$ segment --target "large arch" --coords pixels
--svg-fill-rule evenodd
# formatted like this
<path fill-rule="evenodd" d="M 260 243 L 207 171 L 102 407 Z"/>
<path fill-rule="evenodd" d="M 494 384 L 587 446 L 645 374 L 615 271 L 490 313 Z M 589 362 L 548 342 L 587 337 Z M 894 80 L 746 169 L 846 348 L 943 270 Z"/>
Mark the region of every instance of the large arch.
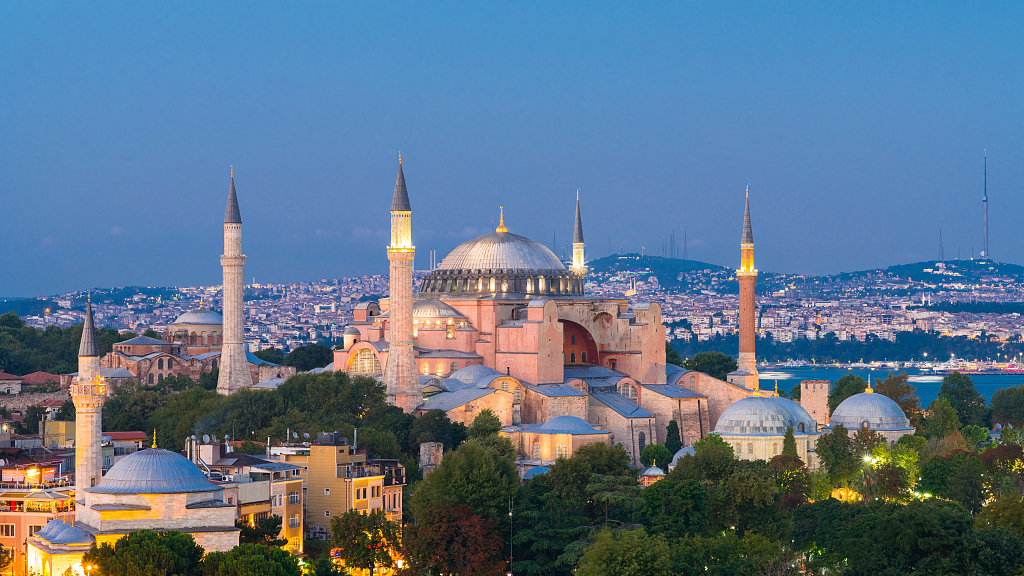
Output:
<path fill-rule="evenodd" d="M 565 364 L 595 364 L 599 363 L 597 342 L 589 331 L 581 325 L 571 320 L 559 319 L 563 325 L 563 348 Z"/>
<path fill-rule="evenodd" d="M 348 372 L 352 374 L 365 374 L 369 375 L 382 373 L 382 365 L 378 356 L 374 350 L 369 346 L 365 346 L 353 351 L 346 366 Z"/>

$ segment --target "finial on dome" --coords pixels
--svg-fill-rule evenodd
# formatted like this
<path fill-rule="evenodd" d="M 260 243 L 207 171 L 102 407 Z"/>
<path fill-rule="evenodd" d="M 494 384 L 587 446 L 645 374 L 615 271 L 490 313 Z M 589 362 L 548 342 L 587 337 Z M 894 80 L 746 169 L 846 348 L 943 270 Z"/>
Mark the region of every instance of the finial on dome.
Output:
<path fill-rule="evenodd" d="M 867 393 L 873 393 L 874 391 L 871 386 L 871 376 L 869 373 L 867 383 L 867 387 L 865 391 Z"/>
<path fill-rule="evenodd" d="M 230 171 L 230 175 L 232 179 L 233 177 L 233 165 L 229 165 Z"/>
<path fill-rule="evenodd" d="M 776 397 L 777 396 L 779 395 L 778 388 L 778 383 L 777 378 L 774 382 L 774 388 Z"/>
<path fill-rule="evenodd" d="M 503 217 L 503 207 L 500 207 L 499 224 L 496 230 L 497 233 L 507 233 L 508 231 L 504 224 Z"/>
<path fill-rule="evenodd" d="M 399 163 L 402 164 L 401 152 L 399 150 L 398 155 Z"/>
<path fill-rule="evenodd" d="M 88 291 L 87 300 L 90 305 L 91 303 L 91 290 Z"/>
<path fill-rule="evenodd" d="M 154 449 L 158 448 L 157 447 L 157 431 L 158 430 L 154 429 L 152 447 Z"/>
<path fill-rule="evenodd" d="M 200 305 L 199 307 L 201 310 L 204 306 L 204 299 L 205 298 L 201 297 Z"/>

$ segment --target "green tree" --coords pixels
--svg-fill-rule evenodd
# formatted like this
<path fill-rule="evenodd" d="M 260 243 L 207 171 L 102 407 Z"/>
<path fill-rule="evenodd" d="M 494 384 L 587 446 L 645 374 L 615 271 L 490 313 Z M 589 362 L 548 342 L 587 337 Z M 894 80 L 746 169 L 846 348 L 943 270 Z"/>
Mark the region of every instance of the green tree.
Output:
<path fill-rule="evenodd" d="M 303 372 L 317 368 L 324 367 L 333 362 L 333 352 L 330 347 L 318 344 L 311 344 L 305 346 L 297 347 L 288 354 L 280 364 L 294 366 L 298 371 Z"/>
<path fill-rule="evenodd" d="M 980 443 L 987 442 L 989 438 L 989 432 L 988 428 L 969 424 L 969 425 L 964 426 L 961 432 L 968 447 L 972 450 L 977 450 Z"/>
<path fill-rule="evenodd" d="M 983 503 L 988 495 L 986 491 L 983 477 L 986 470 L 978 457 L 971 455 L 962 455 L 954 460 L 954 469 L 946 484 L 945 496 L 950 499 L 961 503 L 969 511 L 973 514 L 980 512 Z"/>
<path fill-rule="evenodd" d="M 493 435 L 497 435 L 502 426 L 500 420 L 491 409 L 485 408 L 477 414 L 468 430 L 468 434 L 470 438 L 481 438 Z"/>
<path fill-rule="evenodd" d="M 1024 497 L 1019 493 L 1002 497 L 986 505 L 977 516 L 975 522 L 975 527 L 979 529 L 987 529 L 1004 528 L 1015 534 L 1019 539 L 1024 540 Z"/>
<path fill-rule="evenodd" d="M 267 454 L 266 445 L 249 440 L 244 440 L 239 443 L 237 448 L 233 449 L 237 452 L 257 456 L 264 456 Z"/>
<path fill-rule="evenodd" d="M 947 399 L 956 412 L 960 423 L 960 427 L 972 424 L 982 426 L 988 429 L 990 417 L 984 397 L 978 392 L 970 378 L 958 372 L 951 372 L 944 377 L 938 397 Z"/>
<path fill-rule="evenodd" d="M 664 538 L 659 535 L 649 536 L 643 528 L 615 533 L 609 530 L 603 530 L 598 534 L 594 543 L 585 553 L 576 574 L 580 576 L 658 576 L 667 575 L 670 567 L 670 549 Z"/>
<path fill-rule="evenodd" d="M 822 469 L 826 471 L 833 486 L 838 486 L 852 478 L 859 468 L 860 464 L 854 454 L 852 443 L 845 427 L 841 424 L 837 424 L 830 433 L 821 435 L 816 444 L 815 450 L 820 460 Z"/>
<path fill-rule="evenodd" d="M 419 511 L 416 522 L 405 529 L 403 537 L 403 554 L 408 564 L 409 574 L 447 574 L 463 576 L 501 576 L 507 567 L 506 547 L 496 521 L 473 514 L 470 507 L 435 499 Z M 436 474 L 436 470 L 427 475 L 427 480 Z"/>
<path fill-rule="evenodd" d="M 76 411 L 74 403 L 70 398 L 63 403 L 54 416 L 55 421 L 74 421 L 76 416 Z"/>
<path fill-rule="evenodd" d="M 285 354 L 281 349 L 275 348 L 266 349 L 254 352 L 253 355 L 262 360 L 269 363 L 283 365 L 285 360 Z"/>
<path fill-rule="evenodd" d="M 240 519 L 235 521 L 235 526 L 240 529 L 240 543 L 245 544 L 257 544 L 274 547 L 280 547 L 286 545 L 289 541 L 285 538 L 279 538 L 280 532 L 282 528 L 282 517 L 277 515 L 273 515 L 266 518 L 256 521 L 255 525 L 251 525 L 247 522 Z"/>
<path fill-rule="evenodd" d="M 641 510 L 644 522 L 652 534 L 661 534 L 671 537 L 682 537 L 688 534 L 702 533 L 708 525 L 707 491 L 700 483 L 677 476 L 670 476 L 647 487 L 641 493 Z"/>
<path fill-rule="evenodd" d="M 518 456 L 515 446 L 509 438 L 497 434 L 478 438 L 473 438 L 467 441 L 475 443 L 487 449 L 494 451 L 503 458 L 514 464 Z"/>
<path fill-rule="evenodd" d="M 921 416 L 920 401 L 916 394 L 916 388 L 909 383 L 909 375 L 905 372 L 895 375 L 890 372 L 886 378 L 877 382 L 873 388 L 875 392 L 888 397 L 898 404 L 906 416 L 915 427 L 920 426 Z"/>
<path fill-rule="evenodd" d="M 567 547 L 590 533 L 589 520 L 585 508 L 570 500 L 560 497 L 547 485 L 545 476 L 524 482 L 515 501 L 513 524 L 514 565 L 512 570 L 514 574 L 571 576 L 577 564 L 565 554 Z"/>
<path fill-rule="evenodd" d="M 172 576 L 193 576 L 198 572 L 204 549 L 196 543 L 191 535 L 174 531 L 157 532 L 148 530 L 142 530 L 130 533 L 111 544 L 106 542 L 100 546 L 95 545 L 83 555 L 82 563 L 95 567 L 90 573 L 99 576 L 134 576 L 149 575 Z"/>
<path fill-rule="evenodd" d="M 684 366 L 683 361 L 678 352 L 666 341 L 666 363 L 671 364 L 682 367 Z"/>
<path fill-rule="evenodd" d="M 368 514 L 353 509 L 340 516 L 333 517 L 331 521 L 331 541 L 340 552 L 342 560 L 346 567 L 364 570 L 390 569 L 395 565 L 391 555 L 399 550 L 401 529 L 399 524 L 388 520 L 383 510 L 377 508 Z"/>
<path fill-rule="evenodd" d="M 164 338 L 163 334 L 151 329 L 146 329 L 142 335 L 143 336 L 159 340 L 163 340 Z"/>
<path fill-rule="evenodd" d="M 641 490 L 634 475 L 619 476 L 592 474 L 586 489 L 588 500 L 596 504 L 595 509 L 603 513 L 603 525 L 608 528 L 609 522 L 614 522 L 621 526 L 632 522 L 636 511 L 641 502 L 639 496 Z"/>
<path fill-rule="evenodd" d="M 677 422 L 674 420 L 670 420 L 667 426 L 667 433 L 665 447 L 673 455 L 679 451 L 682 447 L 682 442 L 679 428 Z"/>
<path fill-rule="evenodd" d="M 681 479 L 690 479 L 704 484 L 713 485 L 719 484 L 731 475 L 740 466 L 731 446 L 723 441 L 720 435 L 712 433 L 694 444 L 694 454 L 685 456 L 678 461 L 675 469 L 668 476 L 678 476 Z"/>
<path fill-rule="evenodd" d="M 782 497 L 781 503 L 784 508 L 791 510 L 806 502 L 812 489 L 812 480 L 802 460 L 796 457 L 783 453 L 772 458 L 768 465 L 771 476 L 779 490 Z"/>
<path fill-rule="evenodd" d="M 667 470 L 668 465 L 673 457 L 675 455 L 664 446 L 659 444 L 649 444 L 641 451 L 640 462 L 646 466 L 657 466 L 663 470 Z"/>
<path fill-rule="evenodd" d="M 1020 428 L 1024 427 L 1024 384 L 1016 386 L 1003 388 L 998 390 L 992 395 L 991 404 L 993 422 L 997 422 L 1003 425 L 1011 424 L 1016 428 Z"/>
<path fill-rule="evenodd" d="M 468 432 L 465 426 L 461 423 L 453 423 L 444 411 L 435 409 L 427 412 L 415 420 L 409 434 L 411 441 L 417 445 L 426 442 L 441 442 L 446 450 L 455 450 L 467 438 Z"/>
<path fill-rule="evenodd" d="M 925 427 L 926 433 L 929 438 L 942 438 L 947 436 L 960 428 L 960 421 L 956 411 L 947 398 L 941 396 L 930 404 L 929 409 L 929 414 L 925 422 Z"/>
<path fill-rule="evenodd" d="M 446 454 L 442 462 L 415 487 L 411 504 L 414 515 L 418 521 L 432 502 L 445 502 L 455 506 L 464 505 L 469 506 L 473 513 L 486 519 L 508 522 L 509 500 L 518 490 L 519 481 L 513 464 L 496 452 L 473 442 L 468 442 L 453 452 Z"/>
<path fill-rule="evenodd" d="M 25 411 L 21 426 L 25 433 L 32 434 L 36 434 L 40 433 L 40 421 L 44 419 L 47 411 L 43 406 L 37 405 L 28 406 Z"/>
<path fill-rule="evenodd" d="M 701 352 L 691 358 L 686 360 L 683 365 L 686 369 L 693 370 L 707 374 L 717 379 L 725 381 L 729 373 L 737 370 L 737 363 L 731 356 L 718 352 Z"/>
<path fill-rule="evenodd" d="M 782 496 L 773 478 L 762 468 L 756 469 L 746 463 L 711 490 L 709 499 L 710 521 L 712 529 L 718 531 L 735 530 L 738 535 L 743 536 L 748 532 L 756 533 L 771 539 L 778 539 L 791 529 L 791 521 L 781 506 Z"/>
<path fill-rule="evenodd" d="M 862 378 L 852 373 L 849 373 L 840 378 L 835 382 L 830 391 L 828 401 L 830 413 L 834 412 L 840 403 L 851 396 L 864 392 L 867 387 L 866 381 Z"/>
<path fill-rule="evenodd" d="M 787 427 L 783 444 L 782 454 L 790 456 L 794 458 L 799 458 L 797 447 L 795 440 L 794 432 L 792 427 Z"/>
<path fill-rule="evenodd" d="M 629 465 L 629 456 L 621 444 L 612 446 L 602 443 L 596 443 L 579 447 L 569 459 L 558 459 L 544 476 L 544 480 L 559 497 L 582 504 L 586 501 L 586 488 L 593 474 L 616 476 L 626 476 L 635 473 Z"/>
<path fill-rule="evenodd" d="M 263 545 L 243 543 L 226 552 L 212 552 L 203 559 L 201 572 L 202 576 L 300 576 L 301 572 L 297 559 L 285 550 Z"/>

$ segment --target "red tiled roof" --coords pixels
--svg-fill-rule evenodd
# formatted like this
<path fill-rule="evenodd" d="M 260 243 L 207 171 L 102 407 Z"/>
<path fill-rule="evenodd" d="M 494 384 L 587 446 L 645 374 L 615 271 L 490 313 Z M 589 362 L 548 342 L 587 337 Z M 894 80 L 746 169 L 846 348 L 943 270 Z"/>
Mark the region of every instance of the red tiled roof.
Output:
<path fill-rule="evenodd" d="M 17 376 L 0 371 L 0 380 L 16 380 L 20 381 L 24 378 Z"/>
<path fill-rule="evenodd" d="M 48 380 L 58 384 L 60 383 L 60 376 L 40 371 L 37 371 L 24 376 L 22 380 L 23 385 L 34 386 L 42 385 Z"/>
<path fill-rule="evenodd" d="M 148 436 L 145 432 L 139 431 L 128 431 L 124 432 L 105 432 L 102 434 L 109 437 L 114 441 L 131 441 L 148 440 Z"/>

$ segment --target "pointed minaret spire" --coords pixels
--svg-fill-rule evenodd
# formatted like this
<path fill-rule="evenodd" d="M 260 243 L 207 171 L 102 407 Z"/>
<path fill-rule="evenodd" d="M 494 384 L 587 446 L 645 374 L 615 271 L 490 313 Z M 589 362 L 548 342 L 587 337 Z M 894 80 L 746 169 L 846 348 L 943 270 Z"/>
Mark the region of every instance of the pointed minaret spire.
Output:
<path fill-rule="evenodd" d="M 399 170 L 396 178 L 396 182 L 391 211 L 402 211 L 406 212 L 411 211 L 411 205 L 409 199 L 401 158 L 401 154 L 399 152 Z"/>
<path fill-rule="evenodd" d="M 577 189 L 572 254 L 572 268 L 575 274 L 581 278 L 575 282 L 574 290 L 577 293 L 582 294 L 584 283 L 582 279 L 587 274 L 587 269 L 585 265 L 585 248 L 581 215 L 579 196 L 579 189 Z"/>
<path fill-rule="evenodd" d="M 744 244 L 753 244 L 752 226 L 751 224 L 749 200 L 749 184 L 747 184 L 746 191 L 745 210 L 741 243 Z"/>
<path fill-rule="evenodd" d="M 99 353 L 94 321 L 94 317 L 91 302 L 91 291 L 88 297 L 88 306 L 86 315 L 84 320 L 82 336 L 80 342 L 79 357 L 98 357 Z"/>
<path fill-rule="evenodd" d="M 231 171 L 229 194 L 227 202 L 224 224 L 240 224 L 242 223 L 233 176 L 233 165 Z"/>
<path fill-rule="evenodd" d="M 583 228 L 581 218 L 579 195 L 579 189 L 577 189 L 576 198 L 575 224 L 574 229 L 573 243 L 584 243 Z"/>

